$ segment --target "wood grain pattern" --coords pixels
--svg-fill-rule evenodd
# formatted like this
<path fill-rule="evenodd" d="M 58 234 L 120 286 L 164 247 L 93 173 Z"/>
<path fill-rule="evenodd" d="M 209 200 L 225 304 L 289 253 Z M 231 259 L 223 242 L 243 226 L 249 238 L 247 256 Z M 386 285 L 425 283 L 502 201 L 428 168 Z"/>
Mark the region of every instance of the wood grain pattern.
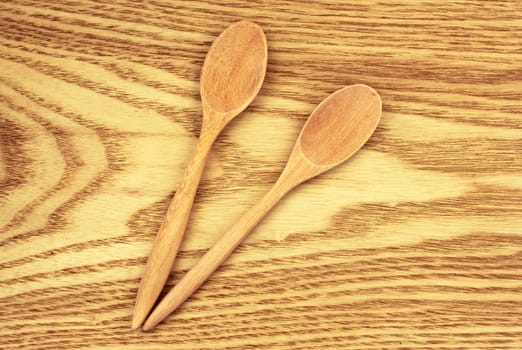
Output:
<path fill-rule="evenodd" d="M 327 2 L 283 1 L 258 2 L 104 1 L 63 1 L 19 0 L 0 3 L 0 349 L 323 349 L 522 349 L 522 116 L 522 3 L 518 1 Z M 266 82 L 251 107 L 222 133 L 212 151 L 196 199 L 188 231 L 169 283 L 170 287 L 230 225 L 268 189 L 282 169 L 301 126 L 315 105 L 325 96 L 347 84 L 366 83 L 377 89 L 383 100 L 383 117 L 374 137 L 353 160 L 313 180 L 286 197 L 237 251 L 169 321 L 150 333 L 129 331 L 134 297 L 153 239 L 197 140 L 201 124 L 198 84 L 200 69 L 211 41 L 229 24 L 240 19 L 252 19 L 264 28 L 270 46 Z"/>

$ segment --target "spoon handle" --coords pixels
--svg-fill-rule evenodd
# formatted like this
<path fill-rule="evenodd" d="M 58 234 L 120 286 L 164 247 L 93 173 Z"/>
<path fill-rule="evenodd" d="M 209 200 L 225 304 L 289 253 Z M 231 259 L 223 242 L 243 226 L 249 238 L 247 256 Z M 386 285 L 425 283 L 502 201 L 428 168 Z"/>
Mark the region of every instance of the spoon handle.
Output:
<path fill-rule="evenodd" d="M 132 329 L 138 328 L 145 320 L 157 299 L 169 275 L 185 231 L 194 199 L 213 139 L 201 137 L 193 157 L 185 170 L 184 177 L 178 188 L 170 205 L 157 235 L 143 275 L 139 286 L 132 321 Z"/>
<path fill-rule="evenodd" d="M 201 286 L 208 278 L 230 255 L 241 242 L 247 237 L 249 233 L 259 222 L 289 190 L 288 186 L 282 187 L 278 181 L 270 190 L 225 233 L 196 263 L 168 293 L 150 315 L 143 327 L 144 330 L 150 330 L 165 318 L 177 308 Z"/>

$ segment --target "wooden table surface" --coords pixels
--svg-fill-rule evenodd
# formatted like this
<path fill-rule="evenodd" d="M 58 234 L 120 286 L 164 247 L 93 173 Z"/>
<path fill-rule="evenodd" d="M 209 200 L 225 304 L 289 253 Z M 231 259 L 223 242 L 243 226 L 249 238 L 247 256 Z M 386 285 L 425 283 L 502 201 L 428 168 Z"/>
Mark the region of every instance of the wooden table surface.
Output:
<path fill-rule="evenodd" d="M 509 1 L 295 1 L 67 1 L 19 0 L 0 3 L 0 349 L 522 349 L 522 1 Z M 264 86 L 253 104 L 222 133 L 213 149 L 197 195 L 186 238 L 168 284 L 172 286 L 203 252 L 271 186 L 283 167 L 299 130 L 314 107 L 330 93 L 353 82 L 370 84 L 383 96 L 383 120 L 368 144 L 351 161 L 303 185 L 284 199 L 238 250 L 184 306 L 152 332 L 130 331 L 130 319 L 138 283 L 155 235 L 199 135 L 201 116 L 198 81 L 204 57 L 213 39 L 231 23 L 241 19 L 252 19 L 264 27 L 269 45 L 268 69 Z"/>

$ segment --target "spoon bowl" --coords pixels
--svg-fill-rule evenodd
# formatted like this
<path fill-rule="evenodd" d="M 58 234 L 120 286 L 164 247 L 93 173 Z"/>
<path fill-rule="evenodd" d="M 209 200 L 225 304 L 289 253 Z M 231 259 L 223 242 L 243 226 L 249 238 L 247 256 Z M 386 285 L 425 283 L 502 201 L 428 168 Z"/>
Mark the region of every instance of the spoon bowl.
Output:
<path fill-rule="evenodd" d="M 302 128 L 286 166 L 276 185 L 285 185 L 283 191 L 287 191 L 295 186 L 336 166 L 348 159 L 362 147 L 374 132 L 380 120 L 382 104 L 379 94 L 372 88 L 363 84 L 356 84 L 340 89 L 329 96 L 316 107 Z"/>
<path fill-rule="evenodd" d="M 298 139 L 298 144 L 304 157 L 316 166 L 322 166 L 333 167 L 347 159 L 360 149 L 373 133 L 379 122 L 381 114 L 381 100 L 377 92 L 369 86 L 359 84 L 346 87 L 332 94 L 317 106 L 303 127 Z"/>
<path fill-rule="evenodd" d="M 215 119 L 223 118 L 225 123 L 245 109 L 252 101 L 258 93 L 262 85 L 265 76 L 267 61 L 267 47 L 266 38 L 261 28 L 255 23 L 248 21 L 240 21 L 227 28 L 213 43 L 206 57 L 202 70 L 200 82 L 200 91 L 204 112 L 204 121 L 213 122 L 208 120 L 210 115 Z"/>

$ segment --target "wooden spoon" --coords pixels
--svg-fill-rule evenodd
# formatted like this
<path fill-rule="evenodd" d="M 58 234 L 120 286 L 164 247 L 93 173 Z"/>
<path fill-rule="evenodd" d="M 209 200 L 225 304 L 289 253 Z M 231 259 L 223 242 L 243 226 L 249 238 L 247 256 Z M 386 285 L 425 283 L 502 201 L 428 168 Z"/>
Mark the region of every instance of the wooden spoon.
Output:
<path fill-rule="evenodd" d="M 226 259 L 248 234 L 282 197 L 297 185 L 334 167 L 349 158 L 362 147 L 372 134 L 377 126 L 381 115 L 381 100 L 376 91 L 365 85 L 352 85 L 335 92 L 323 101 L 313 112 L 303 127 L 285 168 L 275 184 L 258 203 L 240 218 L 218 242 L 214 244 L 200 260 L 183 277 L 170 291 L 154 310 L 143 326 L 143 330 L 150 330 L 183 303 Z"/>
<path fill-rule="evenodd" d="M 260 26 L 248 21 L 241 21 L 230 26 L 214 41 L 206 57 L 201 74 L 200 87 L 203 109 L 203 121 L 199 141 L 192 160 L 187 166 L 183 180 L 177 190 L 158 233 L 139 287 L 132 320 L 132 328 L 136 329 L 141 325 L 151 310 L 169 275 L 187 224 L 193 201 L 210 148 L 221 130 L 236 116 L 247 107 L 259 92 L 265 75 L 267 63 L 267 45 L 265 36 Z"/>

